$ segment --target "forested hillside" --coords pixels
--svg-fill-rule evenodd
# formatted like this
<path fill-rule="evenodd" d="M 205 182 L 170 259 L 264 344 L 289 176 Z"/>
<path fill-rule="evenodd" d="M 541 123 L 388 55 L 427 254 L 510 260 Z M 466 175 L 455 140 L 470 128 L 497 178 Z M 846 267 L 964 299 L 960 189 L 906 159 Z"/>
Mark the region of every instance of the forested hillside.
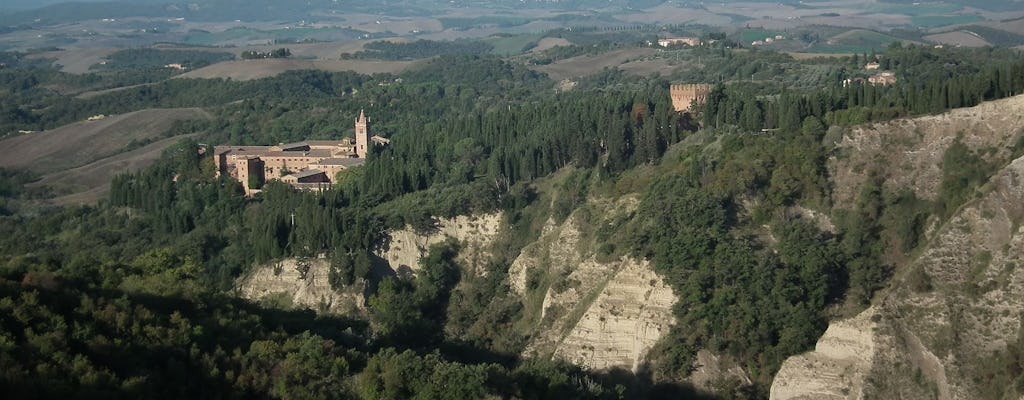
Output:
<path fill-rule="evenodd" d="M 836 154 L 836 141 L 851 125 L 936 113 L 1024 92 L 1024 58 L 1012 51 L 893 46 L 880 55 L 800 61 L 772 52 L 707 49 L 709 62 L 724 67 L 701 72 L 702 80 L 716 84 L 705 106 L 690 114 L 672 110 L 668 80 L 636 78 L 613 70 L 582 80 L 575 91 L 555 91 L 552 80 L 520 64 L 487 56 L 445 55 L 401 75 L 301 71 L 249 82 L 178 79 L 156 81 L 154 72 L 122 72 L 77 76 L 30 68 L 0 70 L 6 93 L 3 129 L 41 129 L 91 116 L 154 107 L 208 107 L 215 119 L 177 124 L 175 132 L 197 134 L 169 149 L 153 167 L 114 179 L 108 199 L 95 206 L 60 209 L 41 206 L 26 177 L 14 170 L 1 174 L 0 261 L 0 380 L 22 397 L 457 398 L 589 398 L 682 397 L 763 398 L 784 358 L 811 349 L 832 316 L 855 314 L 887 283 L 899 258 L 914 253 L 927 220 L 944 221 L 993 170 L 956 167 L 980 164 L 963 148 L 949 155 L 949 181 L 934 202 L 866 184 L 854 204 L 834 204 L 827 160 Z M 616 223 L 590 227 L 599 257 L 646 259 L 676 295 L 675 323 L 639 372 L 587 371 L 555 360 L 519 357 L 530 335 L 513 327 L 526 318 L 523 302 L 509 292 L 509 265 L 549 220 L 561 222 L 592 199 L 635 196 L 639 205 Z M 336 187 L 321 193 L 298 192 L 271 181 L 257 197 L 245 198 L 238 182 L 214 175 L 211 144 L 265 144 L 343 137 L 361 108 L 373 117 L 375 133 L 391 139 L 391 145 L 374 148 L 363 167 L 347 172 Z M 253 304 L 231 297 L 233 283 L 259 264 L 287 257 L 307 258 L 322 255 L 331 259 L 330 282 L 339 290 L 365 291 L 367 306 L 363 315 L 337 316 Z M 438 217 L 502 211 L 508 222 L 483 277 L 468 275 L 456 261 L 457 243 L 433 247 L 412 276 L 382 274 L 374 252 L 390 230 L 410 226 L 429 233 Z M 699 394 L 686 383 L 700 349 L 737 361 L 751 382 L 728 381 Z M 153 83 L 81 100 L 60 94 L 51 85 L 100 86 L 112 80 Z M 864 76 L 863 63 L 874 56 L 900 77 L 896 85 L 843 84 L 844 79 Z M 784 65 L 817 70 L 815 77 L 798 80 L 785 74 Z M 548 180 L 558 171 L 568 175 L 553 188 Z M 467 321 L 488 321 L 489 329 L 470 328 Z M 752 83 L 749 70 L 769 71 Z M 1014 148 L 1002 157 L 1018 157 L 1024 148 Z"/>

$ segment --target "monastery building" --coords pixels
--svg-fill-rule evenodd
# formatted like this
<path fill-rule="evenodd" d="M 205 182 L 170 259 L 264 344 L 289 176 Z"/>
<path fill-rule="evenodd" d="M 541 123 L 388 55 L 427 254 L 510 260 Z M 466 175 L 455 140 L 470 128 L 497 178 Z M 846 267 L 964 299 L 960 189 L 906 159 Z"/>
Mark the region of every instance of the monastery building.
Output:
<path fill-rule="evenodd" d="M 315 140 L 269 146 L 216 146 L 214 150 L 214 161 L 219 175 L 227 175 L 239 181 L 244 188 L 247 196 L 258 193 L 267 180 L 279 180 L 301 190 L 324 190 L 332 184 L 339 172 L 364 164 L 370 144 L 384 145 L 390 143 L 388 139 L 370 134 L 369 120 L 362 111 L 355 122 L 355 138 L 345 138 L 337 141 Z"/>

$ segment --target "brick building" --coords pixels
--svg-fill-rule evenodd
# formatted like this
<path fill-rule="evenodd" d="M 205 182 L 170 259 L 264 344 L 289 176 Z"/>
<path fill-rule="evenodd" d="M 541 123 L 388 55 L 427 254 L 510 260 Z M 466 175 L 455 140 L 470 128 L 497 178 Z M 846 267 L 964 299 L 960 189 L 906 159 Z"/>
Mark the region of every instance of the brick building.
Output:
<path fill-rule="evenodd" d="M 267 180 L 279 180 L 300 189 L 309 190 L 321 190 L 330 186 L 339 172 L 364 164 L 370 144 L 388 144 L 389 140 L 379 136 L 371 136 L 369 120 L 362 111 L 355 122 L 355 138 L 345 138 L 335 141 L 317 140 L 267 146 L 216 146 L 214 150 L 214 162 L 219 175 L 227 175 L 239 181 L 243 186 L 247 195 L 256 194 Z"/>

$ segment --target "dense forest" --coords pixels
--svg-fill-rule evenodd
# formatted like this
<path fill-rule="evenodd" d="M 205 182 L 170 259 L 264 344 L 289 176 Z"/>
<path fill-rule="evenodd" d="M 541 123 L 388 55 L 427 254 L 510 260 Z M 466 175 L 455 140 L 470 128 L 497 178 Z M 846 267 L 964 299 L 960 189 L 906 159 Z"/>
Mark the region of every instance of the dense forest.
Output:
<path fill-rule="evenodd" d="M 943 111 L 1024 92 L 1024 59 L 1010 51 L 891 46 L 884 54 L 799 62 L 781 53 L 700 49 L 711 68 L 692 77 L 717 84 L 705 105 L 693 114 L 673 111 L 668 93 L 669 80 L 635 78 L 612 70 L 581 81 L 578 91 L 556 92 L 550 79 L 517 63 L 487 56 L 443 55 L 420 68 L 397 75 L 296 71 L 253 82 L 174 79 L 86 99 L 69 99 L 45 88 L 56 81 L 97 86 L 110 79 L 142 79 L 126 73 L 72 77 L 52 71 L 18 68 L 0 71 L 0 80 L 11 94 L 3 104 L 5 129 L 44 129 L 91 115 L 160 106 L 208 106 L 217 118 L 179 123 L 173 132 L 198 134 L 172 147 L 150 168 L 115 178 L 108 199 L 95 206 L 47 209 L 27 205 L 38 195 L 24 185 L 32 178 L 16 170 L 0 173 L 0 309 L 0 383 L 24 397 L 436 398 L 611 398 L 636 397 L 695 398 L 703 396 L 678 383 L 690 374 L 697 349 L 711 349 L 743 361 L 754 383 L 733 383 L 713 395 L 726 398 L 763 398 L 784 357 L 810 349 L 826 326 L 830 306 L 863 307 L 891 274 L 882 252 L 898 236 L 902 252 L 913 251 L 927 215 L 947 216 L 984 175 L 976 155 L 959 147 L 947 155 L 942 199 L 933 205 L 905 194 L 886 193 L 877 185 L 864 188 L 854 210 L 841 210 L 834 234 L 789 214 L 789 206 L 831 209 L 825 161 L 830 153 L 829 131 L 854 124 Z M 628 255 L 648 259 L 678 297 L 675 327 L 660 344 L 647 372 L 635 377 L 587 371 L 555 361 L 518 359 L 526 339 L 509 327 L 523 307 L 501 282 L 536 218 L 564 217 L 582 202 L 540 203 L 536 181 L 569 168 L 584 176 L 573 190 L 582 196 L 615 185 L 631 186 L 641 202 L 631 220 L 602 232 L 606 257 Z M 376 133 L 393 139 L 390 146 L 375 148 L 364 165 L 325 193 L 301 193 L 271 181 L 259 196 L 245 199 L 237 182 L 215 176 L 205 143 L 261 144 L 342 137 L 362 107 L 378 122 Z M 455 260 L 457 243 L 433 246 L 415 278 L 384 277 L 373 274 L 374 252 L 388 230 L 409 225 L 428 232 L 437 218 L 500 210 L 511 216 L 509 250 L 494 256 L 486 278 L 463 276 Z M 341 317 L 260 306 L 228 296 L 233 283 L 256 264 L 291 256 L 310 257 L 329 253 L 332 285 L 341 290 L 373 281 L 366 315 Z M 846 78 L 860 77 L 865 60 L 876 56 L 901 79 L 894 86 L 842 85 Z M 791 67 L 819 71 L 812 82 L 772 72 Z M 771 245 L 750 231 L 761 225 L 771 226 Z M 467 329 L 472 320 L 494 322 L 492 330 Z"/>

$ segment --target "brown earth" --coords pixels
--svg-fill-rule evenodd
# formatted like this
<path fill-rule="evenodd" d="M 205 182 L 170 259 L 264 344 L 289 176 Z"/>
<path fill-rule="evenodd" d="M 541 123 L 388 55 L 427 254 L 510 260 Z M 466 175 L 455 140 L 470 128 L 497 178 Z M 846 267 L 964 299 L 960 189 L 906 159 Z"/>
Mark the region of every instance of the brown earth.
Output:
<path fill-rule="evenodd" d="M 112 116 L 96 121 L 85 121 L 42 132 L 22 135 L 0 141 L 0 166 L 27 169 L 43 176 L 34 186 L 47 186 L 62 196 L 52 200 L 58 204 L 78 204 L 95 202 L 107 193 L 110 180 L 116 174 L 141 169 L 153 163 L 165 148 L 178 141 L 181 137 L 161 138 L 176 121 L 211 118 L 206 111 L 197 108 L 153 109 Z M 131 142 L 149 140 L 157 141 L 129 151 L 124 151 Z"/>
<path fill-rule="evenodd" d="M 118 50 L 114 48 L 88 48 L 86 49 L 72 49 L 37 53 L 30 56 L 32 58 L 51 58 L 56 59 L 55 64 L 61 65 L 61 71 L 76 74 L 84 74 L 90 72 L 90 67 L 99 63 Z"/>
<path fill-rule="evenodd" d="M 133 88 L 153 85 L 156 83 L 146 83 L 144 84 L 132 85 L 112 88 L 99 90 L 89 91 L 83 92 L 76 95 L 75 98 L 82 99 L 88 99 L 96 97 L 102 95 Z"/>
<path fill-rule="evenodd" d="M 570 41 L 564 38 L 546 37 L 538 41 L 537 45 L 529 51 L 534 52 L 539 52 L 553 48 L 557 46 L 571 46 L 572 44 Z"/>
<path fill-rule="evenodd" d="M 533 67 L 535 70 L 546 73 L 554 80 L 572 79 L 597 73 L 606 68 L 616 68 L 631 61 L 657 54 L 658 50 L 647 48 L 632 48 L 628 49 L 617 50 L 594 56 L 578 56 L 559 61 L 548 65 Z"/>
<path fill-rule="evenodd" d="M 164 139 L 136 149 L 98 160 L 80 167 L 48 174 L 31 185 L 38 186 L 47 186 L 58 192 L 71 192 L 50 200 L 57 205 L 92 204 L 105 197 L 109 191 L 111 179 L 118 174 L 137 171 L 152 165 L 161 155 L 164 149 L 191 135 L 186 135 Z"/>
<path fill-rule="evenodd" d="M 424 61 L 375 61 L 353 60 L 309 60 L 287 59 L 266 59 L 262 60 L 243 60 L 222 62 L 179 75 L 175 78 L 202 78 L 206 79 L 221 78 L 227 78 L 235 80 L 250 80 L 271 77 L 290 70 L 304 70 L 308 69 L 334 72 L 351 71 L 363 74 L 384 73 L 398 73 L 420 64 Z"/>
<path fill-rule="evenodd" d="M 174 122 L 181 120 L 211 118 L 206 111 L 196 108 L 182 108 L 180 109 L 152 109 L 111 116 L 97 121 L 85 121 L 42 132 L 22 135 L 0 141 L 0 167 L 24 168 L 42 174 L 78 167 L 120 153 L 130 142 L 157 138 L 168 130 Z"/>
<path fill-rule="evenodd" d="M 669 75 L 685 67 L 685 65 L 679 64 L 672 64 L 668 59 L 650 59 L 648 60 L 641 60 L 628 62 L 619 66 L 619 69 L 627 73 L 639 76 L 646 77 L 653 75 Z"/>
<path fill-rule="evenodd" d="M 925 36 L 924 39 L 930 42 L 947 45 L 970 47 L 979 47 L 990 46 L 991 44 L 981 37 L 969 31 L 959 30 L 961 31 L 955 31 L 936 34 Z"/>

